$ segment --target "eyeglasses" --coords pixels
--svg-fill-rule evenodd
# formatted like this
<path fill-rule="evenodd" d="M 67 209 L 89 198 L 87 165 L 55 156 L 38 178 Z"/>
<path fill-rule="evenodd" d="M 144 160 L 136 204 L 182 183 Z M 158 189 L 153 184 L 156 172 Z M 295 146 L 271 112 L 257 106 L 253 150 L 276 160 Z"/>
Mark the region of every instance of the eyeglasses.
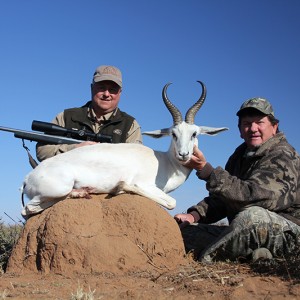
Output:
<path fill-rule="evenodd" d="M 104 92 L 108 91 L 111 94 L 118 94 L 121 89 L 118 85 L 108 84 L 99 83 L 95 83 L 93 86 L 93 89 L 97 92 Z"/>

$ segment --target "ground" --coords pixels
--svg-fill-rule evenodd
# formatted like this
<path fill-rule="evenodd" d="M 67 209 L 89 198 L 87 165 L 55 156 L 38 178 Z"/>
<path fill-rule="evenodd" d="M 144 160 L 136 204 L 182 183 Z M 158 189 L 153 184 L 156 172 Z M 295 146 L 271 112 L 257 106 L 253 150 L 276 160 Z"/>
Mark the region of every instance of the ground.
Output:
<path fill-rule="evenodd" d="M 111 199 L 107 196 L 101 195 L 91 199 L 63 200 L 40 214 L 29 219 L 10 259 L 6 273 L 0 276 L 0 299 L 148 299 L 281 299 L 300 299 L 300 286 L 298 264 L 290 265 L 288 261 L 273 263 L 264 261 L 254 264 L 221 262 L 210 264 L 202 264 L 193 260 L 192 254 L 186 254 L 178 226 L 169 213 L 150 200 L 136 195 L 121 195 Z"/>
<path fill-rule="evenodd" d="M 277 276 L 264 276 L 256 274 L 246 265 L 223 264 L 209 266 L 197 265 L 178 269 L 171 272 L 141 272 L 118 275 L 111 273 L 80 275 L 71 277 L 60 274 L 37 275 L 33 274 L 22 275 L 6 274 L 1 277 L 0 284 L 0 294 L 4 294 L 10 299 L 146 299 L 241 299 L 245 300 L 262 299 L 300 299 L 300 285 L 290 280 L 284 280 Z M 80 289 L 86 297 L 79 298 Z"/>

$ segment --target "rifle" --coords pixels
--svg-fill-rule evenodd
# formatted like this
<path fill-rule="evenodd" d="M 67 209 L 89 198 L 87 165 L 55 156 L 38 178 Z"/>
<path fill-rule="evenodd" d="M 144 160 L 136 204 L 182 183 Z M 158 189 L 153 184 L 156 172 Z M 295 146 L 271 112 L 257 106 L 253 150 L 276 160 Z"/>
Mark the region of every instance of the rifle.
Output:
<path fill-rule="evenodd" d="M 68 129 L 64 127 L 51 123 L 33 120 L 32 124 L 32 130 L 40 131 L 45 133 L 34 132 L 3 127 L 0 126 L 0 130 L 14 133 L 14 137 L 32 141 L 44 143 L 49 144 L 77 144 L 87 140 L 104 143 L 112 143 L 112 137 L 108 135 L 99 134 L 89 132 L 82 130 Z"/>
<path fill-rule="evenodd" d="M 68 129 L 64 127 L 51 123 L 33 120 L 31 129 L 41 132 L 34 132 L 4 127 L 0 126 L 0 130 L 14 133 L 14 137 L 22 139 L 23 143 L 23 146 L 27 152 L 29 159 L 30 164 L 34 169 L 37 165 L 37 162 L 33 159 L 29 152 L 29 148 L 25 146 L 24 140 L 28 140 L 48 144 L 77 144 L 87 140 L 104 143 L 112 143 L 112 137 L 108 135 L 104 135 L 99 133 L 94 133 L 88 132 L 84 130 Z"/>

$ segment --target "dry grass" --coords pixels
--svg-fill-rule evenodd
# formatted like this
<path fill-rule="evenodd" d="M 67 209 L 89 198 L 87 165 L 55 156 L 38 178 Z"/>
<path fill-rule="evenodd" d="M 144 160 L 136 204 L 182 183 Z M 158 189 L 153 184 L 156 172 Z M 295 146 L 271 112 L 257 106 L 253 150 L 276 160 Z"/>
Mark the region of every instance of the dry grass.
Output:
<path fill-rule="evenodd" d="M 7 290 L 2 291 L 4 292 L 0 292 L 0 299 L 2 299 L 2 300 L 7 298 L 8 297 L 8 293 Z"/>
<path fill-rule="evenodd" d="M 190 262 L 190 266 L 184 266 L 178 273 L 178 269 L 173 275 L 169 273 L 167 277 L 162 274 L 151 279 L 154 281 L 167 280 L 175 284 L 179 284 L 186 281 L 186 279 L 192 279 L 192 281 L 206 281 L 208 280 L 218 285 L 235 286 L 239 286 L 245 277 L 252 276 L 276 276 L 283 280 L 288 282 L 292 285 L 300 283 L 300 248 L 299 250 L 284 258 L 278 258 L 270 260 L 259 260 L 253 263 L 228 262 L 230 261 L 222 262 L 213 262 L 208 264 L 194 261 L 191 254 Z"/>
<path fill-rule="evenodd" d="M 263 260 L 250 264 L 251 269 L 256 273 L 260 275 L 268 275 L 277 276 L 284 280 L 287 280 L 294 284 L 300 283 L 300 249 L 298 249 L 291 254 L 286 256 L 287 257 L 278 258 L 270 260 Z"/>
<path fill-rule="evenodd" d="M 77 290 L 75 294 L 72 293 L 70 300 L 94 300 L 94 296 L 95 290 L 91 291 L 90 287 L 88 292 L 85 292 L 81 286 L 79 285 Z"/>

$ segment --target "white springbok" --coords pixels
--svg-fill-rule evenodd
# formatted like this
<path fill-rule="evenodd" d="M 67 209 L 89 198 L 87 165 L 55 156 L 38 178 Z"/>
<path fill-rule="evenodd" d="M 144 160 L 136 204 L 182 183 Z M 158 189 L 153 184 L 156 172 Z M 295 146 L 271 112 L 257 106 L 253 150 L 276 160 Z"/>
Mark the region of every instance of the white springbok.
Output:
<path fill-rule="evenodd" d="M 171 143 L 167 152 L 157 151 L 143 145 L 126 143 L 114 144 L 97 144 L 78 148 L 45 160 L 41 163 L 26 176 L 22 188 L 22 199 L 24 207 L 23 194 L 27 196 L 30 200 L 24 208 L 22 214 L 25 219 L 29 216 L 39 212 L 59 201 L 68 197 L 89 197 L 89 194 L 95 194 L 106 193 L 114 195 L 124 192 L 139 194 L 155 201 L 167 209 L 173 209 L 176 204 L 176 200 L 167 194 L 182 185 L 192 171 L 184 165 L 189 160 L 193 152 L 193 146 L 198 143 L 197 136 L 201 134 L 214 135 L 229 128 L 217 128 L 198 126 L 193 123 L 195 115 L 205 101 L 206 95 L 206 87 L 202 82 L 198 81 L 202 86 L 202 93 L 199 100 L 187 111 L 184 122 L 180 112 L 167 97 L 167 89 L 170 83 L 165 85 L 162 92 L 163 101 L 173 117 L 173 125 L 169 128 L 146 132 L 142 134 L 158 138 L 166 135 L 171 136 Z"/>

